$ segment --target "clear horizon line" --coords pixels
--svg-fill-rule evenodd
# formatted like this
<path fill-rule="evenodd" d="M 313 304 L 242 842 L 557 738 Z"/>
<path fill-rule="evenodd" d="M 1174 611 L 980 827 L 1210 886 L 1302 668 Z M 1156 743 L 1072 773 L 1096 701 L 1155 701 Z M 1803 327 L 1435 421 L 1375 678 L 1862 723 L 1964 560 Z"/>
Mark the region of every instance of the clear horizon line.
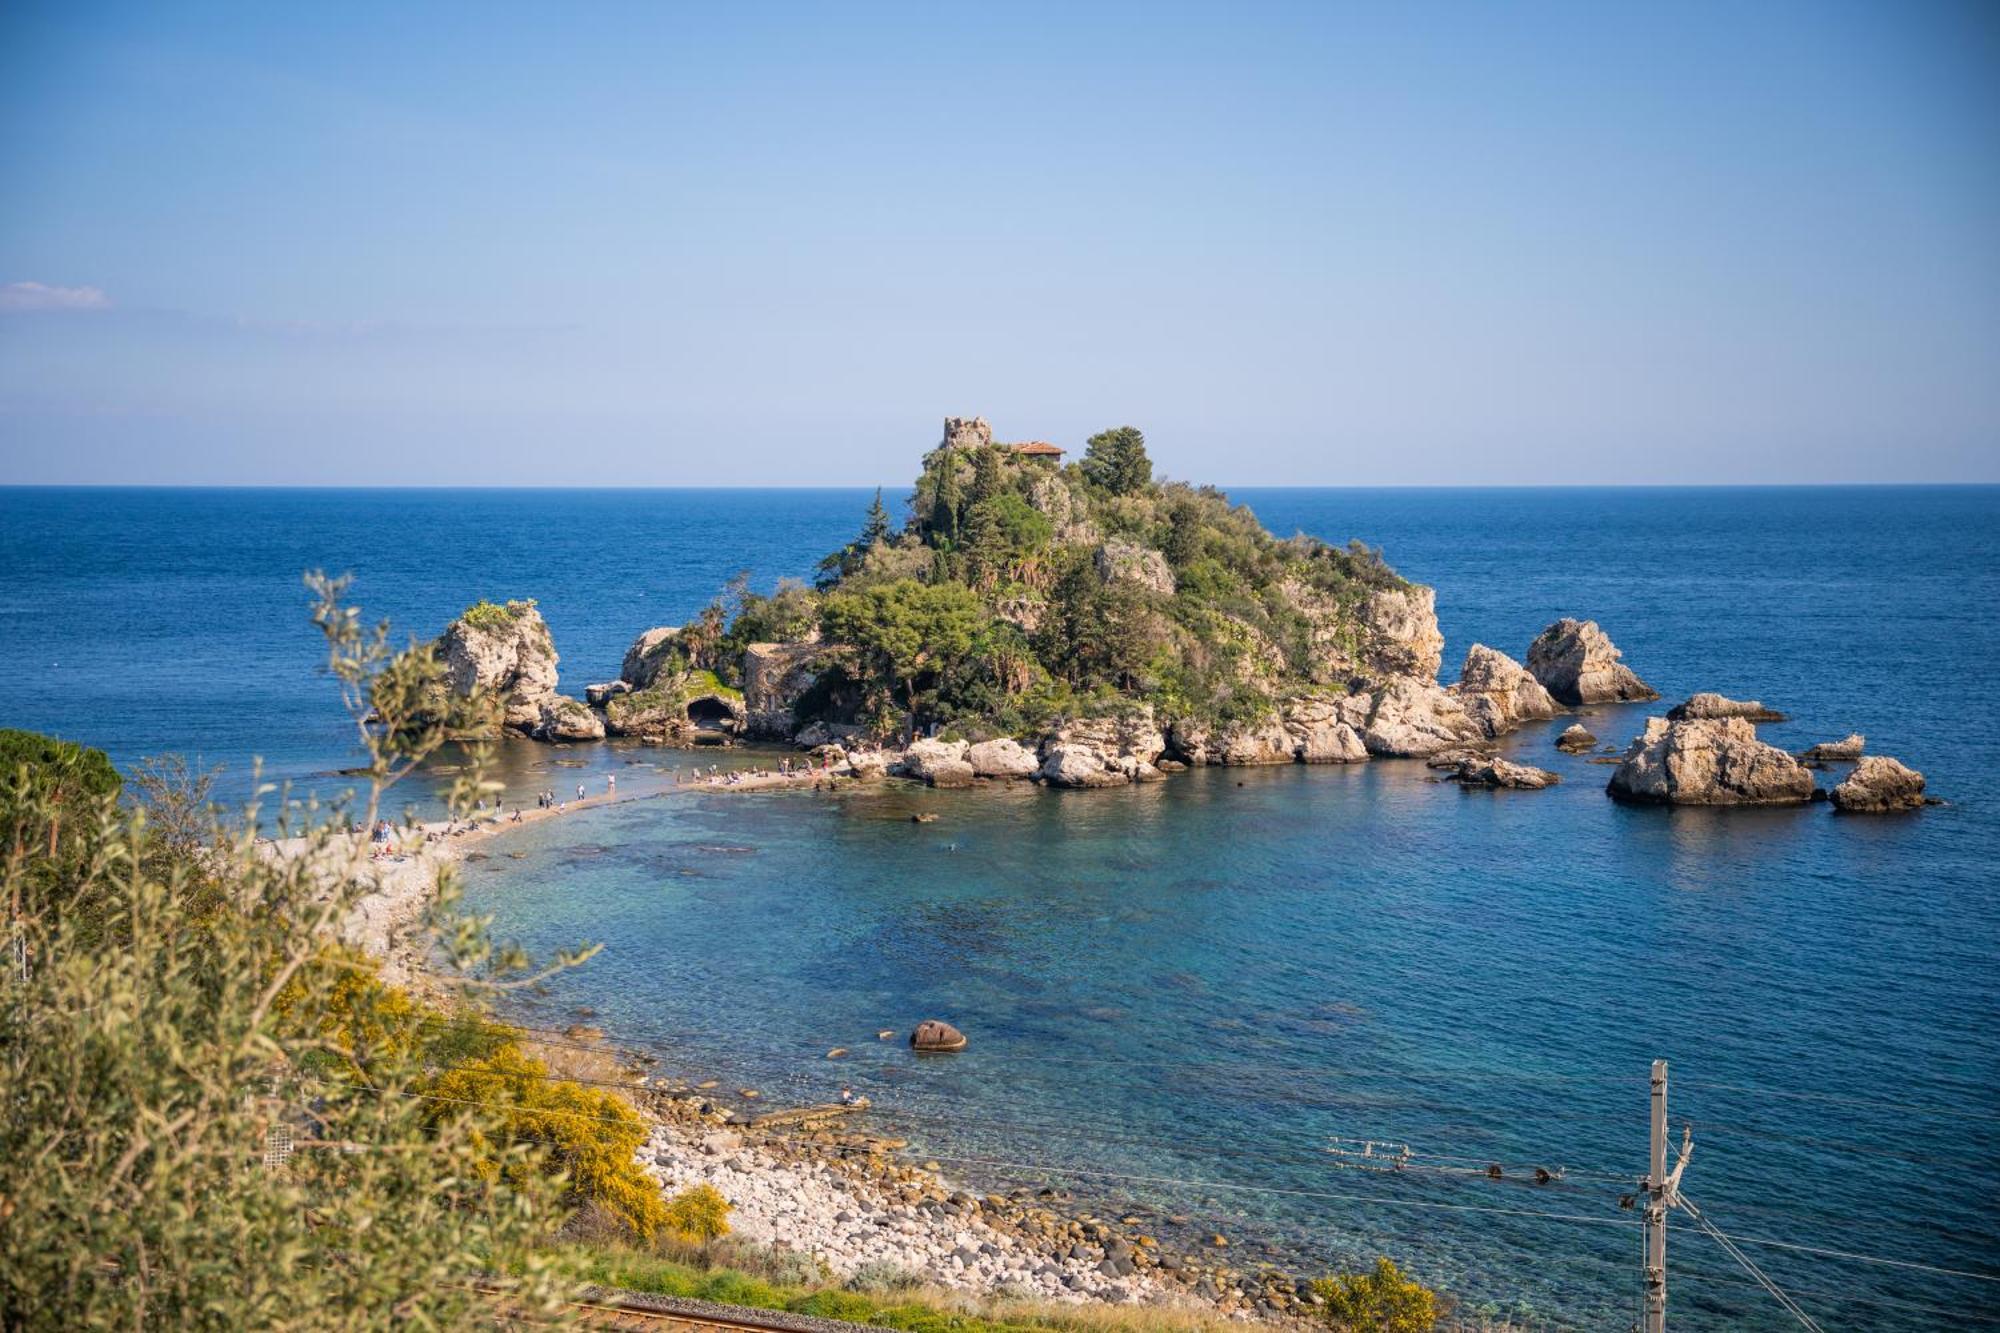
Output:
<path fill-rule="evenodd" d="M 915 483 L 850 482 L 779 485 L 740 483 L 663 483 L 612 485 L 550 485 L 425 482 L 375 484 L 264 482 L 189 482 L 25 481 L 0 483 L 0 490 L 155 490 L 330 491 L 352 492 L 445 491 L 513 492 L 715 491 L 782 492 L 887 490 Z M 1647 481 L 1625 482 L 1563 481 L 1520 483 L 1432 482 L 1330 483 L 1312 482 L 1255 482 L 1206 483 L 1186 482 L 1191 485 L 1215 485 L 1224 490 L 1462 490 L 1507 491 L 1608 489 L 1627 490 L 1684 490 L 1779 489 L 1801 490 L 1923 488 L 2000 488 L 2000 479 L 1986 480 L 1840 481 Z M 1185 481 L 1168 476 L 1164 482 Z"/>

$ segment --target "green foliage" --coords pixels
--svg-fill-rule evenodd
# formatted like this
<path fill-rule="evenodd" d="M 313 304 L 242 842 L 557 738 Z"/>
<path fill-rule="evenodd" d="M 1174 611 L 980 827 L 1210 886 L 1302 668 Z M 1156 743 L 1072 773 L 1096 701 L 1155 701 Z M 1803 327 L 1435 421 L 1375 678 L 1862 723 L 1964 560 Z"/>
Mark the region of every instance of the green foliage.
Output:
<path fill-rule="evenodd" d="M 33 732 L 0 728 L 0 856 L 5 854 L 10 893 L 9 913 L 36 917 L 67 896 L 69 887 L 99 853 L 109 825 L 114 822 L 122 780 L 104 752 Z M 93 935 L 103 916 L 92 903 L 77 903 L 77 911 L 91 910 Z"/>
<path fill-rule="evenodd" d="M 510 600 L 503 606 L 483 598 L 464 612 L 460 618 L 468 626 L 483 630 L 504 630 L 510 628 L 524 614 L 536 606 L 534 599 L 520 599 Z"/>
<path fill-rule="evenodd" d="M 749 590 L 747 572 L 737 575 L 725 589 L 725 601 L 731 608 L 731 618 L 715 654 L 718 674 L 726 675 L 730 685 L 742 685 L 742 653 L 749 644 L 760 642 L 791 642 L 805 638 L 815 628 L 819 613 L 813 593 L 797 580 L 781 579 L 772 595 L 764 597 Z"/>
<path fill-rule="evenodd" d="M 1034 465 L 1000 447 L 939 448 L 926 455 L 911 501 L 912 522 L 899 538 L 871 522 L 865 550 L 852 543 L 822 565 L 822 637 L 861 650 L 827 669 L 798 707 L 797 717 L 872 723 L 908 712 L 968 734 L 1023 734 L 1074 708 L 1149 702 L 1169 718 L 1226 724 L 1266 717 L 1279 700 L 1302 689 L 1342 686 L 1370 672 L 1365 606 L 1374 591 L 1408 587 L 1375 551 L 1357 542 L 1341 549 L 1304 536 L 1280 540 L 1216 488 L 1153 481 L 1142 432 L 1123 426 L 1092 437 L 1081 464 L 1062 471 Z M 954 637 L 923 648 L 898 600 L 920 587 L 962 589 L 976 602 L 972 644 L 961 653 Z M 764 609 L 748 603 L 727 638 L 733 644 L 767 632 Z M 1098 569 L 1097 547 L 1112 537 L 1140 548 L 1132 558 Z M 1173 577 L 1170 589 L 1148 573 L 1149 551 L 1159 552 Z M 850 601 L 867 590 L 893 588 L 868 608 Z"/>
<path fill-rule="evenodd" d="M 101 795 L 87 856 L 48 858 L 43 842 L 14 851 L 4 863 L 7 967 L 0 969 L 0 1328 L 454 1327 L 498 1322 L 498 1300 L 465 1284 L 466 1275 L 501 1266 L 522 1276 L 504 1303 L 513 1314 L 550 1314 L 563 1290 L 536 1247 L 556 1217 L 554 1190 L 537 1164 L 542 1146 L 507 1141 L 487 1106 L 463 1105 L 441 1115 L 425 1097 L 435 1051 L 413 1003 L 328 945 L 367 887 L 344 872 L 355 847 L 347 823 L 373 821 L 389 781 L 444 741 L 440 726 L 416 723 L 412 700 L 436 672 L 428 648 L 397 650 L 338 601 L 341 582 L 317 578 L 315 621 L 327 635 L 329 667 L 351 707 L 374 774 L 358 807 L 301 828 L 278 821 L 274 846 L 258 848 L 254 808 L 239 829 L 199 823 L 206 803 L 198 780 L 158 834 L 144 807 L 121 809 Z M 521 960 L 489 946 L 475 924 L 449 915 L 456 883 L 447 870 L 422 950 L 500 986 Z M 0 793 L 0 819 L 10 828 L 46 829 L 65 797 L 18 774 Z M 472 770 L 454 781 L 450 801 L 463 812 L 482 788 L 476 747 Z M 363 725 L 369 698 L 383 699 L 393 726 Z"/>
<path fill-rule="evenodd" d="M 1134 426 L 1122 426 L 1101 432 L 1089 438 L 1081 465 L 1084 475 L 1093 483 L 1113 495 L 1135 494 L 1150 486 L 1152 481 L 1152 464 L 1146 452 L 1143 433 Z"/>
<path fill-rule="evenodd" d="M 830 640 L 854 646 L 862 660 L 865 680 L 896 689 L 915 726 L 927 691 L 956 668 L 971 648 L 984 616 L 976 595 L 963 585 L 952 583 L 926 585 L 910 579 L 829 594 L 822 608 L 822 627 Z"/>
<path fill-rule="evenodd" d="M 1406 1278 L 1391 1259 L 1381 1256 L 1371 1273 L 1342 1275 L 1314 1281 L 1311 1289 L 1322 1300 L 1321 1315 L 1328 1326 L 1343 1333 L 1429 1333 L 1439 1319 L 1436 1294 L 1413 1279 Z"/>
<path fill-rule="evenodd" d="M 709 1184 L 699 1184 L 680 1191 L 666 1204 L 663 1221 L 668 1230 L 678 1237 L 696 1244 L 705 1245 L 727 1234 L 730 1229 L 727 1217 L 732 1205 Z"/>

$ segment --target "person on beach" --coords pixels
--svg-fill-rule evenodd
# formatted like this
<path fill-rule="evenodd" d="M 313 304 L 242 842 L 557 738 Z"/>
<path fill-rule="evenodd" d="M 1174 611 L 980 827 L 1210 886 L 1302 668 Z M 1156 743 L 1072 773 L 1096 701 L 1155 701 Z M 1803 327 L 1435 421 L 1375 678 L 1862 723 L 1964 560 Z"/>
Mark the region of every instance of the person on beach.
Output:
<path fill-rule="evenodd" d="M 577 799 L 580 801 L 586 799 L 586 789 L 584 783 L 579 782 L 577 789 Z"/>
<path fill-rule="evenodd" d="M 607 795 L 615 795 L 616 787 L 616 774 L 607 775 Z"/>

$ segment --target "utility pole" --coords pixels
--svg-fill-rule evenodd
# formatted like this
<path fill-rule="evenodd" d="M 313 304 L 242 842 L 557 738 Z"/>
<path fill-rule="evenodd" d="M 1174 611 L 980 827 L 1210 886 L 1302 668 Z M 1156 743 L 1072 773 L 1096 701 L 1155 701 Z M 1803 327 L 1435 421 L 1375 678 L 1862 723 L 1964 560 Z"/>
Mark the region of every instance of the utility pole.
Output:
<path fill-rule="evenodd" d="M 1644 1279 L 1644 1333 L 1665 1333 L 1666 1295 L 1666 1220 L 1668 1197 L 1666 1162 L 1667 1140 L 1667 1092 L 1668 1064 L 1664 1059 L 1652 1062 L 1650 1099 L 1651 1125 L 1649 1172 L 1645 1181 L 1646 1199 L 1644 1214 L 1645 1244 Z"/>

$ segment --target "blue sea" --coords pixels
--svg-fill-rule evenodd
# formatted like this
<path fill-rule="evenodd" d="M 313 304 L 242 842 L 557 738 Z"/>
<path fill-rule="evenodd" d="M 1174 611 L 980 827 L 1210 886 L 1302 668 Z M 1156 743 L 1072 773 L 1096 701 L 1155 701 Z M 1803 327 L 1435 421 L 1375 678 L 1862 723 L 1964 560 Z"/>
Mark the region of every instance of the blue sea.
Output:
<path fill-rule="evenodd" d="M 1414 763 L 1196 771 L 1153 786 L 1089 793 L 670 794 L 537 825 L 471 868 L 471 905 L 535 951 L 602 941 L 602 954 L 519 1007 L 520 1021 L 561 1027 L 583 1014 L 677 1070 L 762 1089 L 768 1101 L 865 1092 L 919 1151 L 992 1188 L 1052 1184 L 1192 1243 L 1223 1232 L 1231 1262 L 1317 1271 L 1393 1256 L 1466 1308 L 1549 1328 L 1625 1329 L 1639 1293 L 1640 1233 L 1619 1201 L 1646 1167 L 1648 1062 L 1671 1061 L 1671 1121 L 1693 1126 L 1685 1193 L 1827 1328 L 1918 1329 L 1999 1323 L 2000 819 L 1991 791 L 2000 756 L 2000 488 L 1743 489 L 1265 490 L 1238 492 L 1273 530 L 1378 544 L 1404 575 L 1436 586 L 1450 677 L 1472 641 L 1520 655 L 1540 627 L 1562 614 L 1598 619 L 1665 702 L 1589 710 L 1583 719 L 1607 744 L 1623 744 L 1653 709 L 1701 688 L 1764 701 L 1792 718 L 1762 732 L 1789 749 L 1855 732 L 1925 773 L 1946 804 L 1906 817 L 1624 808 L 1604 797 L 1607 768 L 1552 748 L 1564 719 L 1511 737 L 1508 751 L 1564 776 L 1546 793 L 1461 792 Z M 253 768 L 324 795 L 339 790 L 352 741 L 305 616 L 301 570 L 350 571 L 364 609 L 426 637 L 476 598 L 537 597 L 555 633 L 566 691 L 612 676 L 638 630 L 687 619 L 740 569 L 761 586 L 799 575 L 856 530 L 871 491 L 340 491 L 0 489 L 0 720 L 105 747 L 124 766 L 167 751 L 223 766 L 222 791 L 245 796 Z M 1792 1326 L 1740 1267 L 1682 1217 L 1669 1242 L 1671 1327 L 1714 1330 Z M 618 775 L 623 793 L 665 786 L 686 755 L 619 744 L 561 749 L 508 744 L 501 765 L 515 794 Z M 945 1017 L 970 1034 L 964 1055 L 920 1060 L 874 1035 Z"/>

